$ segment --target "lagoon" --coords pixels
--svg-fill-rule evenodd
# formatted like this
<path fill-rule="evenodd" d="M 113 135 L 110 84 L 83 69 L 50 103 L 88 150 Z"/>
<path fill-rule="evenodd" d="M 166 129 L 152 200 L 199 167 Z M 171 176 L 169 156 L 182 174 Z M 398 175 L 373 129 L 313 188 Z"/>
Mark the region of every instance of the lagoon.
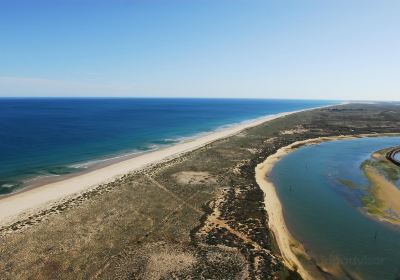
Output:
<path fill-rule="evenodd" d="M 373 219 L 360 210 L 362 204 L 361 200 L 362 190 L 343 185 L 343 180 L 350 181 L 358 185 L 367 185 L 368 181 L 360 168 L 361 163 L 370 158 L 371 154 L 376 151 L 385 148 L 400 145 L 400 137 L 378 137 L 326 142 L 297 149 L 276 163 L 270 175 L 282 204 L 285 219 L 289 229 L 296 239 L 303 243 L 308 253 L 320 266 L 343 279 L 345 275 L 363 279 L 395 279 L 400 276 L 400 228 Z"/>

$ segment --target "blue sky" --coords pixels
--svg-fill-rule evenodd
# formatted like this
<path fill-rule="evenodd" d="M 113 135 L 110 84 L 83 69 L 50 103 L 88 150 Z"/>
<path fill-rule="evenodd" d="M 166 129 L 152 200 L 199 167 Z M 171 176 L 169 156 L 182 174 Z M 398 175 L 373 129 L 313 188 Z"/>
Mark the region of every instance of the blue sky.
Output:
<path fill-rule="evenodd" d="M 400 100 L 400 1 L 337 0 L 333 1 L 309 0 L 300 1 L 188 0 L 131 1 L 59 0 L 43 1 L 0 0 L 0 96 L 129 96 L 152 97 L 236 97 Z"/>

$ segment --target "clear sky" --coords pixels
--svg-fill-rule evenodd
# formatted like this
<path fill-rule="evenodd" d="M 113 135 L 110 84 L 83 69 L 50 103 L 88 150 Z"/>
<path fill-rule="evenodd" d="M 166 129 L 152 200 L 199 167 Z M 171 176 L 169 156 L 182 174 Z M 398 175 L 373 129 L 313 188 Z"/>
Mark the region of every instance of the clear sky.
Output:
<path fill-rule="evenodd" d="M 157 0 L 130 1 L 68 0 L 0 0 L 0 96 L 129 96 L 152 97 L 231 97 L 346 99 L 400 100 L 400 1 L 374 0 L 331 0 L 287 0 L 264 1 L 250 0 Z"/>

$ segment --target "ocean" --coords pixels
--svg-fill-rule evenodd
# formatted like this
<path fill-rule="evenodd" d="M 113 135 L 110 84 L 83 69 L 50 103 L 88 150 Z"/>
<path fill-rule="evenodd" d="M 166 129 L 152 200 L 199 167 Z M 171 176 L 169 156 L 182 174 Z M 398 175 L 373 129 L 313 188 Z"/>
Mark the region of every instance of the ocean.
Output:
<path fill-rule="evenodd" d="M 288 228 L 295 238 L 303 244 L 308 254 L 312 256 L 321 266 L 335 272 L 342 270 L 346 271 L 346 276 L 342 279 L 380 279 L 385 280 L 400 279 L 400 227 L 380 222 L 367 216 L 360 210 L 361 204 L 360 198 L 363 194 L 359 188 L 345 186 L 340 180 L 348 180 L 359 186 L 368 186 L 368 182 L 360 167 L 361 163 L 370 158 L 371 154 L 380 149 L 398 146 L 400 142 L 400 137 L 378 137 L 326 142 L 316 145 L 303 147 L 292 152 L 277 162 L 272 171 L 271 176 L 282 204 L 284 215 Z"/>
<path fill-rule="evenodd" d="M 47 176 L 59 176 L 79 171 L 100 160 L 128 154 L 141 153 L 176 143 L 185 139 L 244 121 L 267 115 L 333 104 L 334 101 L 231 99 L 156 99 L 134 98 L 119 99 L 107 98 L 102 99 L 92 98 L 33 98 L 1 98 L 0 106 L 0 195 L 8 194 L 25 188 L 29 179 Z"/>

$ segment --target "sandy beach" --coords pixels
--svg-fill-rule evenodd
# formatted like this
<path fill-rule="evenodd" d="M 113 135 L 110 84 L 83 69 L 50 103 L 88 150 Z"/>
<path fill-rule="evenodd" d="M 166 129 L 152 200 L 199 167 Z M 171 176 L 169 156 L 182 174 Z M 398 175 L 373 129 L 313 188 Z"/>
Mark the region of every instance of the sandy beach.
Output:
<path fill-rule="evenodd" d="M 293 270 L 297 271 L 304 279 L 314 279 L 314 278 L 299 259 L 300 254 L 306 256 L 304 249 L 295 239 L 287 229 L 283 214 L 282 206 L 273 184 L 268 178 L 269 175 L 275 163 L 289 152 L 296 143 L 291 144 L 291 145 L 281 148 L 274 154 L 269 157 L 263 162 L 256 166 L 256 181 L 264 193 L 265 201 L 265 208 L 268 214 L 268 225 L 274 236 L 286 266 Z"/>
<path fill-rule="evenodd" d="M 9 224 L 24 217 L 26 217 L 39 210 L 44 209 L 64 199 L 69 198 L 95 187 L 100 184 L 110 182 L 123 175 L 156 163 L 173 158 L 217 140 L 228 137 L 240 132 L 245 129 L 256 126 L 264 122 L 305 110 L 287 112 L 267 116 L 248 121 L 222 129 L 216 131 L 185 142 L 179 143 L 175 145 L 143 154 L 133 158 L 125 159 L 107 166 L 96 169 L 86 173 L 67 178 L 64 180 L 46 184 L 4 197 L 0 199 L 0 226 Z M 315 108 L 306 110 L 311 110 Z"/>
<path fill-rule="evenodd" d="M 288 229 L 284 219 L 282 206 L 273 183 L 268 178 L 275 164 L 282 158 L 291 152 L 303 146 L 316 144 L 328 141 L 333 141 L 366 137 L 393 136 L 399 134 L 393 133 L 383 133 L 379 134 L 361 134 L 348 136 L 348 135 L 328 137 L 321 137 L 295 142 L 287 146 L 281 148 L 274 154 L 270 156 L 256 167 L 256 181 L 264 193 L 265 201 L 265 208 L 268 214 L 268 224 L 273 233 L 280 250 L 281 255 L 286 265 L 293 270 L 295 270 L 305 279 L 320 279 L 324 275 L 312 264 L 312 260 L 307 254 L 301 243 L 295 239 Z M 331 268 L 320 267 L 324 270 L 329 273 L 335 274 L 336 271 L 330 271 Z"/>
<path fill-rule="evenodd" d="M 394 211 L 398 216 L 400 212 L 400 192 L 398 188 L 391 182 L 376 170 L 369 166 L 366 166 L 364 169 L 366 176 L 371 183 L 372 184 L 374 196 L 376 196 L 378 200 L 384 202 L 381 208 L 381 212 L 390 211 Z M 385 220 L 391 223 L 399 225 L 400 221 L 384 214 L 380 214 L 376 216 L 380 219 Z"/>
<path fill-rule="evenodd" d="M 376 219 L 397 225 L 400 224 L 400 191 L 395 184 L 381 173 L 379 169 L 368 161 L 363 164 L 362 169 L 371 186 L 371 194 L 374 198 L 375 203 L 371 203 L 364 206 L 367 213 Z M 387 165 L 391 166 L 393 163 L 386 158 L 387 149 L 379 151 L 372 154 L 372 158 L 379 164 L 383 166 Z"/>

